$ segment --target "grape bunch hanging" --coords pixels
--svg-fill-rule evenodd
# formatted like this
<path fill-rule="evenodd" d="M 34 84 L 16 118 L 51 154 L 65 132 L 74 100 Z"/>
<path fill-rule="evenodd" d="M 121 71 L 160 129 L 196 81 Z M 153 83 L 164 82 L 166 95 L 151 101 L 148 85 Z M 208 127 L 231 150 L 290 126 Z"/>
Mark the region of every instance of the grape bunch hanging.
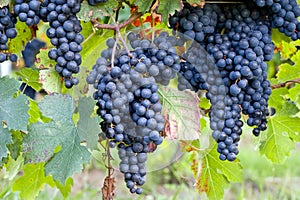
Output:
<path fill-rule="evenodd" d="M 0 9 L 0 25 L 1 30 L 0 41 L 0 62 L 3 62 L 9 59 L 13 62 L 17 62 L 17 55 L 8 53 L 8 39 L 13 39 L 18 35 L 14 25 L 17 23 L 17 19 L 25 23 L 29 26 L 37 25 L 40 21 L 49 22 L 50 28 L 46 31 L 47 35 L 50 39 L 51 43 L 55 48 L 49 51 L 49 58 L 56 61 L 55 69 L 59 74 L 60 76 L 64 77 L 65 86 L 69 88 L 79 83 L 79 80 L 72 75 L 78 73 L 80 68 L 79 67 L 82 62 L 80 52 L 82 49 L 81 44 L 84 39 L 80 33 L 82 28 L 76 14 L 80 11 L 81 7 L 80 1 L 74 0 L 46 0 L 42 1 L 34 0 L 16 0 L 13 8 L 13 12 L 11 12 L 9 7 L 7 6 Z M 25 48 L 23 54 L 29 55 L 29 57 L 24 58 L 26 63 L 27 60 L 34 60 L 36 54 L 27 53 Z M 35 47 L 39 50 L 38 46 Z"/>

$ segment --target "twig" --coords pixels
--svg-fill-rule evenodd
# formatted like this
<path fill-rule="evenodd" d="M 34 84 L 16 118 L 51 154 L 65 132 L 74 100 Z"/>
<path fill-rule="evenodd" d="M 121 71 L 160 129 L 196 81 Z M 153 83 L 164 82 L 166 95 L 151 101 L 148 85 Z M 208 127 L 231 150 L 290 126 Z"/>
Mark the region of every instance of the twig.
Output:
<path fill-rule="evenodd" d="M 138 12 L 135 12 L 129 19 L 119 24 L 112 25 L 110 24 L 102 24 L 100 23 L 96 20 L 91 20 L 91 23 L 92 21 L 94 27 L 100 29 L 104 29 L 115 30 L 119 29 L 119 30 L 135 21 L 137 19 L 142 16 L 142 13 Z"/>
<path fill-rule="evenodd" d="M 276 89 L 284 87 L 289 84 L 296 83 L 300 84 L 300 78 L 298 78 L 296 79 L 287 81 L 283 83 L 281 83 L 274 85 L 271 86 L 272 89 Z"/>

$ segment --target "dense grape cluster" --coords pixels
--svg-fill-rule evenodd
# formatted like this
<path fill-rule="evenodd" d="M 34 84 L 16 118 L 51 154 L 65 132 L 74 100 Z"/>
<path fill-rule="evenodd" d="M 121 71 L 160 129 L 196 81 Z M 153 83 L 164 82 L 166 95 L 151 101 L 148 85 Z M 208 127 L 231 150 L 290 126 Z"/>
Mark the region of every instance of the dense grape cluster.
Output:
<path fill-rule="evenodd" d="M 14 14 L 18 16 L 19 20 L 26 23 L 29 26 L 36 25 L 39 23 L 40 19 L 39 15 L 41 4 L 41 2 L 37 0 L 16 0 L 15 3 L 14 10 Z"/>
<path fill-rule="evenodd" d="M 40 13 L 41 17 L 44 21 L 48 21 L 50 26 L 46 33 L 49 38 L 50 38 L 51 44 L 57 47 L 49 51 L 49 57 L 57 62 L 55 68 L 58 73 L 64 78 L 66 88 L 70 88 L 74 85 L 78 85 L 79 80 L 71 75 L 79 72 L 79 66 L 82 62 L 80 52 L 82 49 L 81 42 L 82 44 L 84 38 L 80 33 L 82 29 L 80 22 L 76 16 L 76 15 L 80 10 L 81 6 L 79 1 L 73 0 L 57 0 L 53 1 L 44 1 L 41 5 Z"/>
<path fill-rule="evenodd" d="M 300 15 L 300 9 L 297 0 L 267 0 L 269 1 L 261 0 L 255 0 L 256 4 L 264 9 L 269 11 L 268 15 L 270 18 L 272 25 L 272 27 L 280 29 L 279 30 L 279 31 L 290 37 L 294 40 L 300 39 L 300 24 L 298 18 Z"/>
<path fill-rule="evenodd" d="M 13 62 L 16 62 L 17 60 L 17 55 L 13 54 L 10 54 L 7 52 L 8 48 L 7 44 L 9 39 L 12 39 L 16 37 L 17 36 L 17 32 L 15 28 L 16 18 L 10 13 L 8 5 L 4 7 L 0 8 L 0 63 L 1 63 L 9 59 L 10 60 Z"/>
<path fill-rule="evenodd" d="M 240 120 L 241 114 L 248 115 L 247 124 L 254 127 L 253 134 L 257 136 L 267 127 L 268 105 L 268 100 L 271 93 L 270 83 L 267 79 L 266 62 L 272 59 L 274 48 L 271 37 L 271 28 L 273 24 L 268 16 L 273 16 L 268 9 L 264 9 L 251 2 L 247 2 L 247 4 L 222 4 L 222 6 L 215 4 L 207 4 L 202 8 L 190 6 L 189 4 L 184 4 L 184 9 L 170 17 L 169 21 L 172 28 L 184 34 L 186 39 L 193 39 L 201 45 L 214 60 L 214 62 L 222 79 L 222 87 L 213 87 L 214 85 L 208 84 L 207 72 L 203 73 L 202 69 L 208 66 L 200 62 L 182 63 L 181 73 L 179 77 L 179 89 L 208 90 L 207 95 L 211 102 L 212 106 L 216 112 L 210 112 L 210 126 L 213 131 L 213 137 L 218 143 L 218 150 L 221 160 L 225 160 L 234 161 L 238 152 L 238 144 L 242 130 L 243 122 Z M 226 95 L 222 105 L 217 105 L 221 100 L 216 101 L 217 96 L 213 93 L 219 89 L 224 91 Z M 196 58 L 206 54 L 195 51 L 188 50 L 192 57 Z M 205 29 L 198 29 L 199 25 L 211 25 Z M 295 12 L 297 13 L 296 4 L 292 4 Z M 266 6 L 271 6 L 270 2 L 266 1 Z M 207 18 L 207 22 L 203 23 L 203 18 Z M 201 33 L 202 37 L 195 37 Z M 209 33 L 208 29 L 214 30 Z"/>
<path fill-rule="evenodd" d="M 121 49 L 120 45 L 115 43 L 115 39 L 108 39 L 106 43 L 108 48 L 101 52 L 101 56 L 97 61 L 92 70 L 87 78 L 87 82 L 94 85 L 95 90 L 94 97 L 97 101 L 98 108 L 97 112 L 104 120 L 101 125 L 105 138 L 109 139 L 109 143 L 110 147 L 118 146 L 121 161 L 119 167 L 125 178 L 126 184 L 132 193 L 142 194 L 140 186 L 145 183 L 147 152 L 149 154 L 149 145 L 160 145 L 163 141 L 161 134 L 164 129 L 164 118 L 161 113 L 162 107 L 159 101 L 158 88 L 157 83 L 167 85 L 171 79 L 175 77 L 180 68 L 180 58 L 176 53 L 174 46 L 180 42 L 177 38 L 170 36 L 166 32 L 162 32 L 154 41 L 154 43 L 133 33 L 128 33 L 128 39 L 132 49 L 131 53 Z"/>

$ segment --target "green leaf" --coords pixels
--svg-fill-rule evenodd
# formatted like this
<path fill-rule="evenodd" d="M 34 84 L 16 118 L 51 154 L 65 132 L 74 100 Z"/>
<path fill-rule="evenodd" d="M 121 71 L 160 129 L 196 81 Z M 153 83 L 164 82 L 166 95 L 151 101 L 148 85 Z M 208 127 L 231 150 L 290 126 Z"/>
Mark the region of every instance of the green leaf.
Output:
<path fill-rule="evenodd" d="M 20 130 L 24 132 L 28 131 L 27 130 L 27 126 L 29 117 L 28 112 L 29 109 L 27 97 L 26 96 L 22 94 L 14 98 L 13 95 L 18 91 L 20 86 L 20 82 L 12 78 L 4 77 L 0 79 L 0 121 L 3 120 L 6 122 L 9 129 Z"/>
<path fill-rule="evenodd" d="M 296 106 L 300 109 L 300 97 L 299 93 L 300 89 L 300 85 L 298 84 L 296 85 L 294 86 L 296 87 L 294 87 L 290 89 L 289 88 L 289 92 L 288 96 L 291 100 L 295 102 Z"/>
<path fill-rule="evenodd" d="M 12 140 L 13 142 L 12 143 L 7 145 L 11 157 L 16 160 L 19 156 L 21 152 L 23 141 L 21 140 L 23 140 L 22 133 L 19 131 L 15 131 L 11 130 Z"/>
<path fill-rule="evenodd" d="M 153 0 L 146 0 L 142 1 L 136 1 L 136 3 L 135 3 L 138 7 L 138 11 L 144 13 L 148 11 L 149 11 L 150 8 L 152 4 Z"/>
<path fill-rule="evenodd" d="M 94 113 L 95 102 L 92 98 L 86 97 L 84 97 L 79 99 L 78 106 L 78 111 L 80 115 L 80 119 L 79 119 L 77 127 L 78 127 L 78 132 L 81 141 L 85 140 L 87 144 L 87 147 L 91 149 L 95 149 L 97 148 L 98 138 L 98 134 L 99 134 L 101 130 L 99 126 L 99 121 L 100 121 L 98 117 L 95 117 L 91 118 L 91 114 Z"/>
<path fill-rule="evenodd" d="M 43 84 L 39 83 L 39 71 L 31 68 L 24 68 L 17 72 L 17 75 L 21 77 L 23 82 L 24 82 L 30 86 L 37 91 L 41 90 Z"/>
<path fill-rule="evenodd" d="M 24 166 L 24 175 L 15 181 L 15 182 L 12 187 L 13 192 L 20 191 L 20 196 L 22 199 L 29 200 L 35 199 L 39 193 L 40 191 L 44 189 L 44 184 L 46 183 L 52 186 L 53 188 L 53 182 L 51 177 L 49 176 L 45 177 L 44 174 L 44 163 L 41 163 L 37 164 L 28 164 Z"/>
<path fill-rule="evenodd" d="M 40 111 L 41 111 L 43 115 L 52 119 L 55 121 L 60 122 L 62 123 L 66 121 L 70 121 L 72 118 L 73 113 L 75 109 L 75 105 L 71 96 L 66 96 L 58 94 L 52 94 L 54 95 L 49 95 L 45 96 L 44 100 L 40 103 L 39 104 Z"/>
<path fill-rule="evenodd" d="M 284 42 L 286 41 L 282 41 L 281 49 L 280 54 L 281 54 L 281 58 L 286 60 L 290 58 L 292 54 L 294 54 L 297 50 L 297 48 L 293 45 L 295 44 Z"/>
<path fill-rule="evenodd" d="M 289 81 L 298 78 L 300 78 L 300 66 L 297 64 L 296 64 L 292 66 L 286 63 L 279 66 L 279 72 L 277 73 L 278 81 L 283 82 Z"/>
<path fill-rule="evenodd" d="M 40 118 L 41 120 L 41 113 L 38 106 L 37 102 L 32 100 L 28 100 L 30 101 L 29 108 L 30 108 L 28 112 L 30 117 L 29 119 L 29 123 L 31 124 L 35 123 L 39 121 Z"/>
<path fill-rule="evenodd" d="M 284 87 L 282 88 L 280 88 L 273 90 L 269 100 L 269 106 L 273 107 L 277 109 L 283 108 L 281 107 L 285 104 L 286 100 L 284 97 L 288 94 L 288 89 Z"/>
<path fill-rule="evenodd" d="M 103 31 L 103 34 L 100 35 L 97 31 L 95 35 L 93 32 L 90 32 L 89 34 L 90 38 L 82 45 L 83 49 L 81 52 L 82 58 L 82 66 L 87 66 L 89 71 L 90 70 L 91 70 L 93 65 L 95 64 L 100 55 L 101 51 L 107 48 L 105 42 L 109 37 L 113 36 L 113 32 L 111 31 Z M 86 25 L 89 26 L 89 24 Z"/>
<path fill-rule="evenodd" d="M 82 165 L 89 162 L 90 160 L 90 154 L 86 147 L 80 145 L 80 139 L 76 130 L 71 134 L 67 135 L 65 140 L 61 146 L 62 146 L 62 150 L 60 152 L 56 153 L 54 157 L 47 163 L 45 167 L 45 171 L 47 175 L 52 175 L 55 181 L 56 180 L 57 180 L 64 185 L 65 185 L 66 179 L 71 176 L 75 173 L 81 171 L 83 167 Z"/>
<path fill-rule="evenodd" d="M 158 13 L 162 14 L 162 22 L 165 22 L 163 23 L 168 24 L 168 20 L 169 14 L 171 15 L 175 13 L 175 10 L 180 10 L 181 8 L 180 0 L 161 0 L 159 1 L 160 3 L 158 9 Z"/>
<path fill-rule="evenodd" d="M 73 184 L 73 180 L 71 177 L 66 180 L 66 184 L 64 185 L 61 184 L 57 181 L 55 182 L 56 186 L 60 191 L 63 196 L 63 197 L 67 198 L 69 195 L 71 191 Z"/>
<path fill-rule="evenodd" d="M 109 0 L 109 1 L 101 3 L 96 4 L 98 5 L 92 6 L 90 5 L 85 1 L 81 3 L 81 9 L 77 16 L 80 20 L 89 21 L 92 19 L 98 19 L 96 18 L 102 19 L 106 16 L 110 16 L 108 12 L 107 11 L 108 8 L 112 9 L 117 8 L 118 4 L 118 1 L 116 0 Z"/>
<path fill-rule="evenodd" d="M 9 41 L 8 45 L 9 49 L 9 52 L 12 52 L 16 54 L 20 57 L 21 57 L 21 52 L 24 48 L 24 45 L 29 41 L 32 39 L 32 33 L 30 29 L 26 24 L 27 23 L 21 22 L 18 19 L 18 21 L 16 24 L 16 29 L 18 33 L 16 38 L 13 39 Z"/>
<path fill-rule="evenodd" d="M 42 83 L 43 87 L 44 90 L 49 93 L 60 93 L 62 86 L 62 79 L 56 71 L 47 69 L 48 70 L 41 70 L 40 73 L 40 82 Z"/>
<path fill-rule="evenodd" d="M 242 167 L 238 161 L 231 162 L 227 161 L 221 161 L 219 158 L 219 154 L 216 149 L 217 149 L 217 143 L 210 137 L 210 147 L 205 154 L 203 158 L 201 158 L 202 154 L 201 152 L 193 152 L 194 154 L 192 169 L 194 171 L 194 175 L 196 175 L 196 187 L 199 192 L 205 192 L 209 199 L 214 199 L 218 200 L 223 198 L 224 194 L 224 190 L 230 186 L 230 182 L 240 182 L 242 179 Z M 202 164 L 200 166 L 199 162 L 200 158 L 202 160 Z"/>
<path fill-rule="evenodd" d="M 82 164 L 87 163 L 91 157 L 86 147 L 80 145 L 80 139 L 78 135 L 78 132 L 72 119 L 72 115 L 75 107 L 74 103 L 71 97 L 57 94 L 47 96 L 38 104 L 43 115 L 53 119 L 48 123 L 43 123 L 39 122 L 31 125 L 29 129 L 29 133 L 24 137 L 23 149 L 25 158 L 25 162 L 35 162 L 33 163 L 48 161 L 45 166 L 46 174 L 49 175 L 53 175 L 54 180 L 59 182 L 64 185 L 67 178 L 71 176 L 82 169 Z"/>
<path fill-rule="evenodd" d="M 40 49 L 40 51 L 37 55 L 36 57 L 39 62 L 37 63 L 36 61 L 36 64 L 37 68 L 42 69 L 46 69 L 53 68 L 56 64 L 57 63 L 53 60 L 48 58 L 50 57 L 48 55 L 49 49 Z"/>
<path fill-rule="evenodd" d="M 287 158 L 290 154 L 291 150 L 295 149 L 295 142 L 300 142 L 300 137 L 299 133 L 300 127 L 299 118 L 295 117 L 290 117 L 299 111 L 293 103 L 288 102 L 279 110 L 277 110 L 277 113 L 273 116 L 269 118 L 268 123 L 268 128 L 265 133 L 265 137 L 262 141 L 259 147 L 260 153 L 266 156 L 270 160 L 275 163 L 283 163 Z"/>
<path fill-rule="evenodd" d="M 8 144 L 12 143 L 12 138 L 10 133 L 8 129 L 3 127 L 0 123 L 0 168 L 2 165 L 2 158 L 3 158 L 7 157 L 8 149 L 6 146 Z"/>
<path fill-rule="evenodd" d="M 199 139 L 200 129 L 200 118 L 201 116 L 199 106 L 199 99 L 196 94 L 189 91 L 178 91 L 177 89 L 165 87 L 162 87 L 159 91 L 162 100 L 163 110 L 162 112 L 165 117 L 170 125 L 169 128 L 170 129 L 168 135 L 170 134 L 171 138 L 175 137 L 182 140 L 194 140 Z"/>

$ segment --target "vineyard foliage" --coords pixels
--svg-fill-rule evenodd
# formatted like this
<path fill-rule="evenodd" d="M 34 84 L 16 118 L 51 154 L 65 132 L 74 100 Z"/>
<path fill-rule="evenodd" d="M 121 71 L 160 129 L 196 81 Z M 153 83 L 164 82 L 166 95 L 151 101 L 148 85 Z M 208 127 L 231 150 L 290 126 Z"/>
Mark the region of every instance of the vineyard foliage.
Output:
<path fill-rule="evenodd" d="M 114 30 L 94 28 L 92 21 L 96 19 L 102 24 L 115 24 L 114 19 L 115 11 L 119 10 L 119 25 L 129 19 L 133 8 L 143 16 L 134 22 L 127 24 L 121 31 L 122 37 L 126 38 L 126 34 L 131 30 L 135 31 L 164 30 L 171 31 L 168 27 L 168 16 L 181 8 L 183 3 L 179 0 L 159 0 L 154 5 L 152 0 L 130 0 L 126 3 L 121 3 L 116 0 L 109 0 L 96 6 L 90 6 L 87 1 L 83 1 L 81 11 L 77 14 L 83 28 L 82 33 L 85 39 L 82 45 L 82 64 L 78 76 L 79 84 L 70 89 L 66 88 L 62 79 L 54 69 L 55 63 L 48 58 L 48 52 L 52 47 L 50 41 L 46 35 L 47 23 L 41 23 L 34 27 L 28 27 L 24 22 L 18 22 L 16 26 L 19 34 L 9 42 L 9 51 L 18 55 L 19 59 L 11 77 L 5 76 L 0 78 L 0 165 L 6 178 L 12 181 L 12 192 L 19 192 L 20 197 L 25 200 L 34 199 L 43 190 L 45 185 L 58 188 L 64 197 L 69 196 L 73 183 L 72 176 L 76 173 L 80 173 L 86 164 L 90 163 L 92 159 L 91 152 L 99 151 L 98 141 L 105 146 L 107 141 L 99 139 L 101 129 L 99 125 L 102 120 L 96 113 L 95 102 L 92 97 L 93 91 L 92 87 L 86 83 L 86 78 L 100 54 L 105 47 L 105 41 L 114 35 Z M 163 107 L 163 114 L 168 121 L 165 129 L 166 140 L 177 139 L 181 141 L 183 151 L 190 155 L 190 167 L 194 174 L 196 189 L 200 192 L 206 193 L 209 199 L 221 199 L 224 194 L 224 190 L 229 187 L 231 182 L 240 182 L 242 178 L 242 170 L 248 166 L 241 166 L 239 159 L 232 162 L 219 160 L 219 155 L 216 150 L 217 144 L 210 135 L 208 115 L 209 102 L 201 95 L 200 99 L 194 92 L 181 92 L 175 89 L 173 81 L 168 87 L 160 86 L 159 93 Z M 300 61 L 299 40 L 293 41 L 274 29 L 272 36 L 276 49 L 274 57 L 268 64 L 268 78 L 271 82 L 273 91 L 269 101 L 269 106 L 277 111 L 269 117 L 268 129 L 261 133 L 260 137 L 254 139 L 261 154 L 274 163 L 283 164 L 300 141 L 300 84 Z M 41 49 L 33 66 L 29 68 L 22 67 L 22 52 L 27 42 L 35 37 L 46 42 L 47 46 Z M 21 81 L 38 91 L 43 90 L 45 95 L 33 101 L 19 90 Z M 7 0 L 0 3 L 0 7 L 13 3 Z M 192 4 L 199 4 L 199 0 L 187 0 Z M 250 130 L 245 127 L 244 134 L 250 134 Z M 146 20 L 148 16 L 152 16 L 151 20 Z M 4 191 L 0 191 L 0 195 L 5 195 Z M 159 20 L 155 22 L 156 16 Z"/>

